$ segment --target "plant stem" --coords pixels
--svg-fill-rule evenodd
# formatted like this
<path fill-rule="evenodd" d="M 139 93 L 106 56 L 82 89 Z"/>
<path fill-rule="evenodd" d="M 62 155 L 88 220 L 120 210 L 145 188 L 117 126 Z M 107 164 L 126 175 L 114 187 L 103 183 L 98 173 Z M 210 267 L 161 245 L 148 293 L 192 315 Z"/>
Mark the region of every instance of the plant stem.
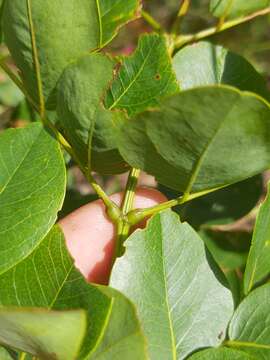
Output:
<path fill-rule="evenodd" d="M 183 18 L 187 13 L 189 9 L 191 1 L 189 0 L 181 0 L 181 2 L 179 10 L 177 14 L 177 16 L 172 26 L 172 31 L 170 31 L 174 34 L 176 34 L 180 26 L 181 22 Z"/>
<path fill-rule="evenodd" d="M 140 174 L 140 170 L 133 167 L 130 171 L 123 200 L 121 208 L 121 214 L 118 219 L 117 228 L 117 233 L 113 263 L 113 265 L 117 257 L 121 255 L 122 251 L 122 247 L 124 242 L 127 238 L 129 236 L 131 225 L 128 220 L 126 216 L 133 208 L 135 193 L 136 188 L 138 180 Z"/>
<path fill-rule="evenodd" d="M 208 37 L 226 30 L 244 23 L 249 21 L 257 17 L 265 15 L 270 13 L 270 7 L 267 8 L 259 11 L 258 11 L 250 15 L 225 22 L 224 23 L 221 27 L 222 28 L 217 29 L 217 27 L 212 27 L 199 32 L 195 34 L 185 35 L 179 36 L 175 38 L 174 46 L 174 50 L 178 50 L 179 49 L 185 45 Z"/>
<path fill-rule="evenodd" d="M 194 199 L 215 191 L 223 188 L 224 186 L 220 187 L 195 193 L 189 195 L 185 194 L 175 199 L 170 200 L 166 202 L 144 209 L 137 209 L 130 211 L 127 215 L 129 223 L 133 226 L 144 220 L 144 219 L 162 211 L 169 209 L 175 206 L 181 205 Z"/>
<path fill-rule="evenodd" d="M 160 23 L 156 20 L 147 12 L 143 10 L 142 10 L 141 14 L 144 19 L 154 30 L 158 32 L 162 31 L 162 27 Z"/>
<path fill-rule="evenodd" d="M 123 215 L 126 215 L 128 212 L 132 210 L 134 201 L 136 187 L 138 182 L 138 179 L 140 174 L 140 170 L 135 168 L 132 168 L 130 171 L 126 187 L 124 198 L 122 206 L 122 211 Z"/>

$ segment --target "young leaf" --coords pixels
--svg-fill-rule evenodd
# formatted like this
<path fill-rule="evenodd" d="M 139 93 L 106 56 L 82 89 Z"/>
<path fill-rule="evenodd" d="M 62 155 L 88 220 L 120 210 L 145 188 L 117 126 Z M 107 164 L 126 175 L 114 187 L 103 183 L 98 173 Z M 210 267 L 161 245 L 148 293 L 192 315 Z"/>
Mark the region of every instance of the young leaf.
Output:
<path fill-rule="evenodd" d="M 124 58 L 122 66 L 107 95 L 105 102 L 106 108 L 113 109 L 125 109 L 130 116 L 143 111 L 147 108 L 157 105 L 160 98 L 177 93 L 179 89 L 173 69 L 170 56 L 167 47 L 165 37 L 155 34 L 151 34 L 142 36 L 139 41 L 138 48 L 132 56 Z"/>
<path fill-rule="evenodd" d="M 244 352 L 227 348 L 219 348 L 217 349 L 212 349 L 201 351 L 188 358 L 188 360 L 256 360 L 255 358 Z"/>
<path fill-rule="evenodd" d="M 55 87 L 62 72 L 69 63 L 91 50 L 103 47 L 115 36 L 119 27 L 136 17 L 140 8 L 140 0 L 64 0 L 28 0 L 33 21 L 34 34 L 38 52 L 38 59 L 41 67 L 42 88 L 48 108 L 55 108 Z M 31 34 L 27 9 L 27 1 L 17 0 L 6 0 L 3 17 L 3 29 L 6 43 L 20 71 L 28 91 L 38 102 L 36 78 L 32 55 Z"/>
<path fill-rule="evenodd" d="M 217 17 L 221 17 L 225 14 L 227 14 L 226 18 L 229 19 L 246 16 L 255 12 L 261 10 L 270 6 L 270 0 L 248 0 L 250 1 L 242 0 L 210 0 L 210 10 L 213 15 Z M 227 8 L 229 12 L 227 13 Z"/>
<path fill-rule="evenodd" d="M 269 100 L 270 98 L 270 93 L 267 88 L 266 82 L 263 78 L 247 60 L 241 56 L 230 51 L 220 46 L 217 46 L 208 42 L 200 42 L 186 47 L 181 50 L 174 56 L 173 65 L 178 80 L 182 89 L 184 90 L 206 85 L 223 84 L 231 85 L 241 90 L 250 91 L 256 93 Z"/>
<path fill-rule="evenodd" d="M 86 314 L 81 310 L 60 312 L 37 309 L 18 309 L 0 308 L 0 343 L 7 346 L 32 354 L 42 360 L 56 359 L 59 360 L 74 360 L 79 352 L 80 346 L 84 337 L 86 328 Z"/>
<path fill-rule="evenodd" d="M 121 295 L 108 289 L 107 293 L 103 288 L 87 284 L 82 276 L 75 268 L 73 262 L 66 249 L 64 236 L 58 227 L 54 227 L 49 234 L 28 257 L 0 276 L 0 306 L 41 307 L 54 310 L 84 309 L 87 313 L 87 331 L 80 354 L 76 359 L 92 359 L 92 354 L 104 352 L 104 356 L 114 351 L 125 351 L 125 345 L 132 347 L 138 352 L 142 351 L 140 358 L 144 359 L 145 348 L 143 335 L 132 304 Z M 113 343 L 116 338 L 118 343 Z"/>
<path fill-rule="evenodd" d="M 245 93 L 223 85 L 224 86 L 211 86 L 186 90 L 163 101 L 161 107 L 141 114 L 132 119 L 126 119 L 115 123 L 118 147 L 124 159 L 132 166 L 144 170 L 155 177 L 160 183 L 187 194 L 216 189 L 245 179 L 263 171 L 269 167 L 270 157 L 270 143 L 268 135 L 270 131 L 270 106 L 260 98 L 250 93 Z"/>
<path fill-rule="evenodd" d="M 65 165 L 59 145 L 52 135 L 43 128 L 41 124 L 36 123 L 22 129 L 12 129 L 4 131 L 0 136 L 0 219 L 0 274 L 9 269 L 29 255 L 47 233 L 54 223 L 57 217 L 57 213 L 61 208 L 65 191 Z"/>
<path fill-rule="evenodd" d="M 60 121 L 66 135 L 79 157 L 88 167 L 102 173 L 118 173 L 129 169 L 118 152 L 112 127 L 113 122 L 116 118 L 124 116 L 119 112 L 106 110 L 102 104 L 102 101 L 109 83 L 113 78 L 113 70 L 116 63 L 107 56 L 99 54 L 92 54 L 82 57 L 76 62 L 67 67 L 60 79 L 58 86 L 58 93 L 57 110 Z"/>
<path fill-rule="evenodd" d="M 246 295 L 255 285 L 266 277 L 270 272 L 270 183 L 268 186 L 268 193 L 266 198 L 264 202 L 261 206 L 258 214 L 254 231 L 252 241 L 251 248 L 248 257 L 247 264 L 244 276 L 244 291 Z"/>
<path fill-rule="evenodd" d="M 119 290 L 132 300 L 137 307 L 142 325 L 149 344 L 150 359 L 184 359 L 191 353 L 197 349 L 208 346 L 215 346 L 221 343 L 225 336 L 226 328 L 233 311 L 233 301 L 230 291 L 222 285 L 217 277 L 219 272 L 206 253 L 203 243 L 196 233 L 187 223 L 181 224 L 177 215 L 170 211 L 156 215 L 148 224 L 148 228 L 136 232 L 127 240 L 125 255 L 117 261 L 113 270 L 111 280 L 111 285 Z"/>
<path fill-rule="evenodd" d="M 229 341 L 226 342 L 226 345 L 246 352 L 253 358 L 257 360 L 265 360 L 269 358 L 270 354 L 270 334 L 269 330 L 270 324 L 269 316 L 270 298 L 270 285 L 267 284 L 255 290 L 248 295 L 240 305 L 234 314 L 229 327 Z"/>

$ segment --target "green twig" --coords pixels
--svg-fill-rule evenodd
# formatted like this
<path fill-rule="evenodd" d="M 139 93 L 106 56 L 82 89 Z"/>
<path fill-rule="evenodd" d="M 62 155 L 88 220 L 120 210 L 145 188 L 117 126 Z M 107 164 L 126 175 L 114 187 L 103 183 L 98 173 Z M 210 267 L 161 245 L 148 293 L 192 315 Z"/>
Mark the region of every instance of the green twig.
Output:
<path fill-rule="evenodd" d="M 177 33 L 180 26 L 181 22 L 183 18 L 187 13 L 189 9 L 191 1 L 189 0 L 181 0 L 181 2 L 179 10 L 177 14 L 177 16 L 172 26 L 172 30 L 171 33 L 175 34 Z"/>
<path fill-rule="evenodd" d="M 217 32 L 217 26 L 206 29 L 195 34 L 185 35 L 179 36 L 175 38 L 174 45 L 174 50 L 177 50 L 186 45 L 193 42 L 201 40 L 208 37 L 226 30 L 244 23 L 249 21 L 257 17 L 265 15 L 270 13 L 270 7 L 267 8 L 259 11 L 258 11 L 250 15 L 225 22 Z"/>
<path fill-rule="evenodd" d="M 133 226 L 144 220 L 144 219 L 149 217 L 164 210 L 169 209 L 175 206 L 181 205 L 194 199 L 215 191 L 223 188 L 224 186 L 220 187 L 195 193 L 188 195 L 184 195 L 178 198 L 170 200 L 166 202 L 144 209 L 137 209 L 130 211 L 127 215 L 129 223 Z"/>
<path fill-rule="evenodd" d="M 162 31 L 162 27 L 160 23 L 156 20 L 147 12 L 143 10 L 142 10 L 141 14 L 144 19 L 154 30 L 158 32 Z"/>

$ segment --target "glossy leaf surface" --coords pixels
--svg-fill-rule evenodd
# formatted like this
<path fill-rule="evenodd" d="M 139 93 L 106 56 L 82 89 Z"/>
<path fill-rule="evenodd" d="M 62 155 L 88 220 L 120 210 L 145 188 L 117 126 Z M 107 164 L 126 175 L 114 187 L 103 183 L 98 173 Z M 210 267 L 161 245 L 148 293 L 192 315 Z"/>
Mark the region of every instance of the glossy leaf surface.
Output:
<path fill-rule="evenodd" d="M 235 312 L 229 327 L 229 337 L 228 346 L 244 351 L 252 356 L 255 360 L 265 360 L 269 359 L 270 353 L 270 334 L 269 330 L 270 324 L 269 316 L 270 296 L 270 285 L 267 284 L 251 292 L 240 305 Z"/>
<path fill-rule="evenodd" d="M 242 17 L 253 13 L 257 11 L 261 10 L 270 6 L 270 0 L 248 0 L 250 1 L 242 0 L 210 0 L 210 10 L 214 16 L 220 17 L 227 13 L 226 18 L 231 19 L 231 18 Z"/>
<path fill-rule="evenodd" d="M 265 98 L 270 100 L 270 94 L 267 88 L 265 80 L 247 60 L 241 56 L 228 50 L 221 46 L 217 46 L 208 42 L 198 42 L 198 43 L 185 47 L 176 54 L 173 59 L 173 66 L 180 85 L 183 90 L 201 86 L 219 84 L 225 84 L 236 87 L 240 90 L 249 91 L 256 93 Z"/>
<path fill-rule="evenodd" d="M 12 129 L 4 131 L 0 136 L 0 249 L 0 274 L 7 270 L 29 255 L 48 232 L 53 225 L 57 217 L 57 213 L 62 206 L 65 190 L 65 167 L 62 154 L 58 143 L 41 125 L 36 123 L 22 129 Z"/>
<path fill-rule="evenodd" d="M 161 108 L 143 113 L 132 119 L 127 119 L 116 123 L 118 144 L 120 152 L 126 161 L 134 167 L 144 170 L 155 177 L 162 184 L 187 194 L 206 191 L 238 182 L 261 172 L 269 167 L 270 157 L 270 108 L 268 104 L 256 96 L 249 93 L 243 93 L 228 87 L 209 86 L 184 91 L 165 100 L 162 104 Z"/>
<path fill-rule="evenodd" d="M 233 311 L 233 301 L 230 291 L 221 284 L 219 277 L 220 273 L 212 262 L 205 250 L 203 243 L 194 230 L 186 223 L 181 224 L 177 215 L 170 211 L 156 215 L 149 223 L 146 229 L 135 232 L 126 243 L 126 253 L 122 258 L 118 259 L 113 270 L 111 281 L 111 285 L 125 294 L 137 307 L 140 319 L 149 344 L 150 358 L 155 360 L 162 359 L 185 359 L 187 355 L 199 348 L 209 346 L 215 346 L 221 343 L 225 335 L 226 328 Z"/>
<path fill-rule="evenodd" d="M 268 185 L 268 193 L 266 198 L 264 202 L 261 206 L 258 214 L 252 240 L 251 248 L 249 254 L 246 268 L 244 276 L 244 290 L 246 294 L 259 282 L 265 278 L 270 272 L 270 185 Z"/>
<path fill-rule="evenodd" d="M 106 44 L 116 35 L 118 27 L 137 16 L 140 5 L 139 0 L 96 0 L 53 0 L 28 0 L 30 10 L 32 15 L 39 62 L 41 66 L 41 76 L 46 103 L 49 108 L 55 107 L 55 87 L 61 73 L 68 64 L 89 51 L 102 47 Z M 32 55 L 31 35 L 27 5 L 27 1 L 15 0 L 6 0 L 3 18 L 3 26 L 5 41 L 22 75 L 25 84 L 30 94 L 38 102 L 36 78 Z"/>
<path fill-rule="evenodd" d="M 120 112 L 106 110 L 102 103 L 104 97 L 110 81 L 112 81 L 115 62 L 105 55 L 97 54 L 83 56 L 76 62 L 69 66 L 64 72 L 58 84 L 58 103 L 57 110 L 60 121 L 66 135 L 80 159 L 90 169 L 94 169 L 102 173 L 115 173 L 122 172 L 128 169 L 118 152 L 112 128 L 114 119 L 123 116 Z"/>
<path fill-rule="evenodd" d="M 105 103 L 107 108 L 114 109 L 124 109 L 130 116 L 141 112 L 150 107 L 157 105 L 159 99 L 173 94 L 179 91 L 179 89 L 173 69 L 171 59 L 167 47 L 165 37 L 155 34 L 141 36 L 138 47 L 132 56 L 123 59 L 121 67 L 106 97 Z"/>

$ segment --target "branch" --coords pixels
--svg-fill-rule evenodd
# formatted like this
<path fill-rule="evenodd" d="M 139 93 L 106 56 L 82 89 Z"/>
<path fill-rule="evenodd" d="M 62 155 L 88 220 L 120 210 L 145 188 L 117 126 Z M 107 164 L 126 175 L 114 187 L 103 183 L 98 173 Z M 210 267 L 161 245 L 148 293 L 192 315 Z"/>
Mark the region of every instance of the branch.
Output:
<path fill-rule="evenodd" d="M 219 27 L 221 28 L 213 27 L 209 28 L 205 30 L 199 32 L 195 34 L 185 35 L 177 37 L 174 42 L 174 50 L 177 50 L 186 45 L 193 42 L 201 40 L 208 37 L 226 30 L 244 23 L 249 21 L 257 17 L 265 15 L 270 13 L 270 7 L 267 8 L 259 11 L 258 11 L 250 15 L 225 22 Z"/>
<path fill-rule="evenodd" d="M 162 31 L 162 27 L 160 23 L 153 18 L 149 13 L 143 10 L 142 10 L 141 14 L 144 19 L 155 31 L 160 32 Z"/>

